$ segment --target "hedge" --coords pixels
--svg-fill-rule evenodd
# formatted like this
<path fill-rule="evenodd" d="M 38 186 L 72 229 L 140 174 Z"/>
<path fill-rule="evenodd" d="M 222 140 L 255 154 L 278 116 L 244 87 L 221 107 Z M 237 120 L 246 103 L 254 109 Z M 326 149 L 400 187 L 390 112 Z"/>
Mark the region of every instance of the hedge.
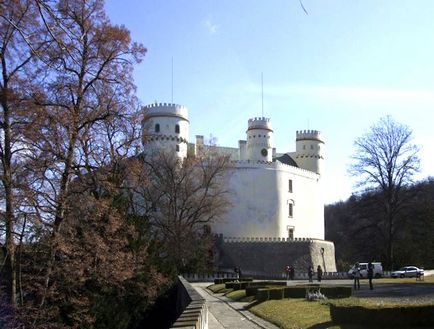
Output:
<path fill-rule="evenodd" d="M 404 327 L 425 326 L 434 327 L 434 305 L 412 305 L 396 307 L 369 308 L 361 306 L 340 305 L 330 304 L 330 314 L 333 322 L 338 323 L 384 326 L 393 327 L 397 326 Z"/>
<path fill-rule="evenodd" d="M 285 288 L 280 287 L 278 288 L 273 288 L 269 289 L 269 299 L 274 300 L 279 300 L 284 298 L 284 290 Z"/>
<path fill-rule="evenodd" d="M 236 278 L 218 278 L 214 279 L 214 284 L 220 284 L 230 282 L 249 282 L 253 281 L 253 278 L 251 277 L 244 277 L 242 278 L 237 280 Z"/>
<path fill-rule="evenodd" d="M 226 289 L 230 289 L 237 290 L 246 289 L 247 286 L 248 288 L 249 282 L 229 282 L 224 284 Z"/>
<path fill-rule="evenodd" d="M 255 299 L 259 302 L 263 302 L 264 301 L 269 300 L 269 295 L 270 289 L 265 288 L 263 289 L 258 289 L 256 295 Z"/>
<path fill-rule="evenodd" d="M 256 300 L 260 300 L 263 301 L 266 296 L 264 292 L 265 290 L 269 290 L 268 299 L 297 298 L 306 298 L 306 288 L 319 288 L 322 294 L 323 294 L 328 298 L 345 298 L 351 296 L 352 290 L 350 287 L 332 286 L 319 287 L 318 285 L 305 285 L 303 286 L 281 287 L 280 288 L 274 287 L 246 287 L 246 296 L 256 296 Z M 260 296 L 258 295 L 261 290 Z"/>

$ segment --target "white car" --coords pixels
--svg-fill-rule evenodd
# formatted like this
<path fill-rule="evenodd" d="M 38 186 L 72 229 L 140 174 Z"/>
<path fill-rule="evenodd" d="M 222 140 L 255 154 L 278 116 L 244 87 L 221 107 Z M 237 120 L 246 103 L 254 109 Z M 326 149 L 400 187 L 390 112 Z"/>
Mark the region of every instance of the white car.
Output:
<path fill-rule="evenodd" d="M 383 275 L 383 268 L 381 263 L 379 262 L 372 262 L 373 268 L 373 274 L 375 278 L 381 278 Z M 368 263 L 358 263 L 359 271 L 360 269 L 360 274 L 361 278 L 367 278 Z M 352 279 L 354 276 L 355 269 L 357 264 L 354 264 L 348 272 L 348 277 Z"/>
<path fill-rule="evenodd" d="M 407 267 L 403 267 L 400 269 L 391 273 L 391 277 L 394 278 L 415 277 L 419 277 L 423 275 L 424 275 L 424 270 L 419 268 L 415 266 L 405 266 Z"/>

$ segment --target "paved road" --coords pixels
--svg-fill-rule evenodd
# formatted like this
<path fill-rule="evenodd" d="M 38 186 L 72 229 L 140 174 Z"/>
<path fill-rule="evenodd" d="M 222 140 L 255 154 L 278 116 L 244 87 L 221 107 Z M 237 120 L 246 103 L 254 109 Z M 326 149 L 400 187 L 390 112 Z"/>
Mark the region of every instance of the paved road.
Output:
<path fill-rule="evenodd" d="M 222 329 L 226 328 L 235 329 L 278 329 L 278 327 L 259 318 L 243 308 L 246 303 L 240 303 L 234 302 L 221 294 L 213 294 L 205 288 L 212 283 L 192 283 L 193 287 L 197 290 L 199 294 L 206 299 L 209 312 L 209 329 Z"/>

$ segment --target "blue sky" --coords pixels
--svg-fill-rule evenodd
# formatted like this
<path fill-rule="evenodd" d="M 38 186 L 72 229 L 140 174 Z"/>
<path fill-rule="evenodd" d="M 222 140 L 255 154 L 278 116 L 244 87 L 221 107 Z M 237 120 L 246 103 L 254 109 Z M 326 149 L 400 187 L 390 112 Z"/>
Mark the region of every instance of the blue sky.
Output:
<path fill-rule="evenodd" d="M 326 144 L 326 173 L 327 203 L 344 200 L 352 194 L 354 180 L 346 173 L 354 151 L 353 141 L 364 133 L 383 116 L 390 115 L 398 122 L 406 124 L 414 131 L 414 143 L 421 147 L 422 171 L 418 178 L 433 176 L 434 158 L 434 1 L 430 0 L 301 0 L 309 15 L 302 10 L 299 0 L 240 1 L 218 0 L 108 0 L 105 5 L 112 23 L 125 25 L 131 32 L 133 39 L 144 44 L 148 51 L 143 62 L 136 67 L 135 74 L 138 96 L 142 103 L 172 102 L 172 57 L 174 62 L 173 101 L 188 107 L 190 119 L 190 140 L 194 141 L 194 135 L 214 136 L 219 145 L 236 147 L 239 139 L 244 139 L 248 118 L 262 116 L 261 87 L 261 71 L 264 78 L 264 116 L 270 117 L 274 130 L 274 145 L 278 152 L 295 151 L 295 130 L 313 129 L 322 131 Z"/>

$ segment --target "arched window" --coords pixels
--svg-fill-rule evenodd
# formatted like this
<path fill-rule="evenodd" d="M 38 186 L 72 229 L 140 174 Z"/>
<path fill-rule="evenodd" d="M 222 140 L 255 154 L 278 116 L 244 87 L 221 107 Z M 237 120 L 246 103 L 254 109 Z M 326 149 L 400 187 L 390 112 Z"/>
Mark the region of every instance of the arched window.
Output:
<path fill-rule="evenodd" d="M 155 132 L 158 133 L 160 132 L 160 125 L 157 123 L 155 126 Z"/>
<path fill-rule="evenodd" d="M 175 127 L 175 133 L 180 133 L 180 128 L 178 124 L 176 124 Z"/>

